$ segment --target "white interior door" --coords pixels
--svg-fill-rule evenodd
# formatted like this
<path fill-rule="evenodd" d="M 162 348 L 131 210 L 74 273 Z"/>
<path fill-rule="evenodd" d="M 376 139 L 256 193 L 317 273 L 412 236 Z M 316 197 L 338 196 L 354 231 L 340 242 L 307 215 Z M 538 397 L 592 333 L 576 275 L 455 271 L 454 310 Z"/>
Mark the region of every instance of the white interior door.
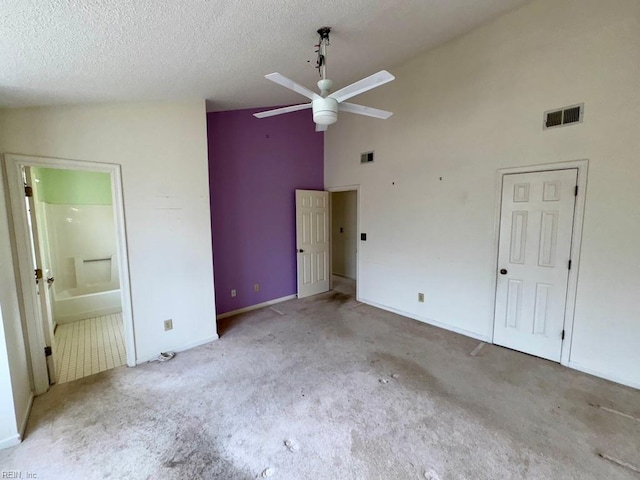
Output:
<path fill-rule="evenodd" d="M 577 169 L 503 175 L 498 262 L 498 272 L 494 326 L 494 343 L 554 361 L 560 361 L 564 323 L 577 179 Z"/>
<path fill-rule="evenodd" d="M 329 291 L 329 240 L 330 236 L 329 227 L 329 195 L 327 191 L 296 190 L 295 194 L 296 202 L 296 234 L 298 299 L 324 292 Z"/>
<path fill-rule="evenodd" d="M 46 358 L 50 384 L 56 383 L 57 379 L 54 330 L 51 303 L 51 289 L 54 279 L 46 261 L 47 257 L 45 244 L 48 240 L 42 236 L 41 222 L 37 215 L 36 201 L 38 201 L 38 193 L 33 181 L 31 169 L 25 166 L 25 182 L 32 194 L 26 196 L 28 216 L 28 221 L 30 228 L 33 263 L 35 273 L 36 290 L 38 297 L 38 306 L 37 310 L 44 333 L 45 347 L 50 350 Z"/>

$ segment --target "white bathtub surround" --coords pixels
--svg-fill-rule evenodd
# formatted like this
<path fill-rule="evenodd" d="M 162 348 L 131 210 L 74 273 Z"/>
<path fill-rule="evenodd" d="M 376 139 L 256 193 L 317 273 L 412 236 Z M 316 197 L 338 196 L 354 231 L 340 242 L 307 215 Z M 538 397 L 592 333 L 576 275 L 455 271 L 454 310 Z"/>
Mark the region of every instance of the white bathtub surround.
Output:
<path fill-rule="evenodd" d="M 46 275 L 55 278 L 52 291 L 52 308 L 54 325 L 72 322 L 88 318 L 122 312 L 118 264 L 114 212 L 112 204 L 87 204 L 93 198 L 76 194 L 75 203 L 48 203 L 58 199 L 41 193 L 47 188 L 51 189 L 55 187 L 46 183 L 57 181 L 44 173 L 53 170 L 39 168 L 34 175 L 42 192 L 36 195 L 36 209 L 42 245 L 50 267 Z M 80 170 L 65 169 L 64 172 L 75 173 Z M 72 187 L 79 189 L 81 185 L 70 183 Z M 95 173 L 95 175 L 104 175 L 108 178 L 108 173 Z"/>
<path fill-rule="evenodd" d="M 73 258 L 76 287 L 93 289 L 97 291 L 102 287 L 102 290 L 119 289 L 119 273 L 117 265 L 118 261 L 116 253 L 111 255 L 93 256 L 77 256 Z"/>
<path fill-rule="evenodd" d="M 117 289 L 118 285 L 109 287 L 110 282 L 117 282 L 118 275 L 117 266 L 117 259 L 111 260 L 116 251 L 116 235 L 112 205 L 69 205 L 45 203 L 47 229 L 49 236 L 52 265 L 56 280 L 54 284 L 55 293 L 74 288 L 82 288 L 90 285 L 105 284 L 104 290 Z"/>
<path fill-rule="evenodd" d="M 58 293 L 54 293 L 54 304 L 53 306 L 55 322 L 59 325 L 66 324 L 89 318 L 119 313 L 122 311 L 121 300 L 121 293 L 119 289 L 103 291 L 103 286 L 93 286 L 95 287 L 75 288 L 69 289 Z"/>
<path fill-rule="evenodd" d="M 58 371 L 58 383 L 64 383 L 70 381 L 123 365 L 126 363 L 123 323 L 121 314 L 115 314 L 91 318 L 59 326 L 56 330 L 55 336 L 56 344 L 56 363 Z"/>

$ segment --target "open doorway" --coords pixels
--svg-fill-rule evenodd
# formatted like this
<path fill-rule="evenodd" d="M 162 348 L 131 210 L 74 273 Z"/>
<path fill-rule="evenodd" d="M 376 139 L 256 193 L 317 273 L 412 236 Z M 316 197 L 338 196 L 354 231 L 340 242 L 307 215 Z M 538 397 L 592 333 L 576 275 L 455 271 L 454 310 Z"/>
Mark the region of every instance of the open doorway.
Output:
<path fill-rule="evenodd" d="M 46 330 L 53 332 L 55 370 L 58 383 L 63 383 L 126 364 L 126 358 L 116 241 L 116 233 L 110 177 L 109 173 L 25 166 L 25 183 L 31 187 L 33 209 L 30 213 L 34 242 L 39 248 L 40 263 L 48 292 L 43 320 L 51 324 Z"/>
<path fill-rule="evenodd" d="M 332 289 L 341 293 L 351 296 L 356 297 L 358 263 L 357 259 L 358 235 L 358 193 L 357 188 L 339 191 L 331 191 L 331 269 Z"/>
<path fill-rule="evenodd" d="M 128 275 L 120 169 L 115 165 L 66 160 L 6 155 L 6 161 L 25 317 L 35 394 L 45 393 L 51 383 L 64 383 L 122 365 L 135 366 L 135 358 Z"/>

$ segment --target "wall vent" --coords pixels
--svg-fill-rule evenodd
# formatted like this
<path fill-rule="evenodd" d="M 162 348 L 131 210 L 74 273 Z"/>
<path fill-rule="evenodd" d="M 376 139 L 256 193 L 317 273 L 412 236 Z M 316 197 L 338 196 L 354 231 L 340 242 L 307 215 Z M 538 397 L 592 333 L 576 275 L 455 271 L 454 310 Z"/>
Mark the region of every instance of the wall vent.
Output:
<path fill-rule="evenodd" d="M 551 110 L 544 112 L 544 123 L 543 128 L 546 129 L 579 123 L 583 123 L 584 109 L 584 104 L 575 105 L 566 107 L 561 109 Z"/>
<path fill-rule="evenodd" d="M 364 164 L 369 163 L 373 163 L 374 161 L 374 153 L 372 150 L 371 152 L 367 152 L 361 153 L 360 162 L 360 163 Z"/>

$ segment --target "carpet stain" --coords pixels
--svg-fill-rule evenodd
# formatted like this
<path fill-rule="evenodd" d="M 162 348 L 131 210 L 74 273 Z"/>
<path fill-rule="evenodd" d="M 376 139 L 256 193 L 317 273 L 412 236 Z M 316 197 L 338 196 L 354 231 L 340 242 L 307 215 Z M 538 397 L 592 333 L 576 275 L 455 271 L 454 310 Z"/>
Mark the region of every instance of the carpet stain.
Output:
<path fill-rule="evenodd" d="M 251 474 L 245 470 L 236 467 L 222 455 L 218 448 L 217 443 L 209 434 L 204 431 L 202 426 L 196 423 L 178 426 L 171 447 L 162 456 L 162 468 L 158 472 L 158 478 L 181 479 L 216 479 L 243 480 L 253 478 Z"/>
<path fill-rule="evenodd" d="M 399 386 L 409 389 L 423 395 L 427 395 L 434 403 L 451 414 L 460 416 L 455 412 L 463 412 L 468 421 L 483 425 L 487 429 L 498 431 L 503 435 L 516 441 L 526 441 L 526 432 L 512 426 L 511 422 L 506 422 L 500 413 L 474 400 L 473 396 L 465 394 L 457 383 L 459 379 L 454 382 L 439 379 L 429 371 L 427 367 L 405 356 L 397 355 L 376 351 L 372 365 L 376 370 L 378 374 L 385 374 L 389 376 L 396 372 L 402 372 L 402 376 L 397 379 L 392 379 L 390 384 L 393 389 L 395 382 Z"/>
<path fill-rule="evenodd" d="M 353 301 L 353 297 L 350 296 L 342 293 L 341 292 L 333 291 L 329 298 L 326 300 L 329 302 L 338 303 L 336 304 L 342 305 L 346 303 L 351 302 Z"/>
<path fill-rule="evenodd" d="M 411 359 L 404 356 L 391 354 L 384 352 L 376 352 L 369 364 L 375 369 L 377 373 L 393 378 L 392 375 L 401 373 L 402 375 L 392 379 L 405 387 L 424 392 L 440 397 L 448 397 L 449 395 L 445 387 L 426 367 Z"/>

